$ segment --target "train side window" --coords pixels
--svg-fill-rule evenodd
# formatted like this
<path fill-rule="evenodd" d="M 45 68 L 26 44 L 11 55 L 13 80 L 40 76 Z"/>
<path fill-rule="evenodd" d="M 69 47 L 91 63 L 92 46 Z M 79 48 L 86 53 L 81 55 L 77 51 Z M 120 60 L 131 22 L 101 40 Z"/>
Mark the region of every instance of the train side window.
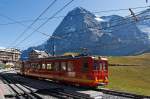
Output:
<path fill-rule="evenodd" d="M 34 67 L 36 70 L 37 68 L 37 64 L 34 64 L 33 68 Z"/>
<path fill-rule="evenodd" d="M 41 69 L 41 64 L 37 64 L 37 69 Z"/>
<path fill-rule="evenodd" d="M 46 69 L 46 64 L 42 64 L 42 69 Z"/>
<path fill-rule="evenodd" d="M 33 66 L 34 69 L 37 69 L 37 64 L 34 63 Z"/>
<path fill-rule="evenodd" d="M 31 68 L 36 68 L 36 64 L 32 63 L 31 64 Z"/>
<path fill-rule="evenodd" d="M 73 63 L 72 62 L 68 62 L 68 70 L 69 72 L 74 71 Z"/>
<path fill-rule="evenodd" d="M 52 64 L 50 63 L 47 64 L 47 69 L 50 70 L 52 70 Z"/>
<path fill-rule="evenodd" d="M 59 71 L 59 62 L 55 62 L 54 65 L 54 71 Z"/>
<path fill-rule="evenodd" d="M 61 62 L 61 71 L 66 71 L 67 67 L 67 66 L 66 62 Z"/>
<path fill-rule="evenodd" d="M 34 64 L 34 68 L 36 69 L 37 68 L 37 64 Z"/>

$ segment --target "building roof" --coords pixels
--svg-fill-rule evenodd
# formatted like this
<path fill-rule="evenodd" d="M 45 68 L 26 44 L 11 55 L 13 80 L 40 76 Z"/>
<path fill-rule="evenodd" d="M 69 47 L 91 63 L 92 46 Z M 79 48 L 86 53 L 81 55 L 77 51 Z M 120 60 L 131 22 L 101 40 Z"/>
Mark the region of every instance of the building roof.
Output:
<path fill-rule="evenodd" d="M 1 52 L 5 52 L 16 53 L 20 54 L 21 53 L 18 49 L 12 48 L 2 48 L 4 49 L 0 49 Z"/>
<path fill-rule="evenodd" d="M 33 49 L 35 52 L 40 53 L 45 53 L 47 52 L 43 51 Z"/>
<path fill-rule="evenodd" d="M 36 52 L 36 53 L 41 55 L 48 56 L 49 54 L 47 52 L 38 50 L 33 49 L 32 51 Z"/>

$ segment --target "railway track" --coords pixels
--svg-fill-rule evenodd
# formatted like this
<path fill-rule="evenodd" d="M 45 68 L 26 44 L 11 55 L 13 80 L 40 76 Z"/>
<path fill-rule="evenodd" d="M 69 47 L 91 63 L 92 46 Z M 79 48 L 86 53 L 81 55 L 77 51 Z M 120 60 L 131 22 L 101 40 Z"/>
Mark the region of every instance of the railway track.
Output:
<path fill-rule="evenodd" d="M 0 74 L 0 75 L 3 79 L 3 82 L 8 85 L 11 89 L 12 91 L 13 89 L 14 94 L 10 95 L 5 95 L 5 98 L 12 99 L 47 99 L 95 99 L 87 95 L 76 93 L 75 94 L 75 90 L 93 90 L 98 92 L 102 92 L 104 94 L 97 98 L 98 99 L 133 99 L 150 99 L 150 96 L 138 95 L 124 92 L 114 91 L 115 90 L 102 89 L 84 88 L 72 86 L 62 85 L 54 83 L 49 81 L 43 80 L 41 78 L 41 80 L 34 78 L 23 77 L 15 74 L 11 74 L 8 73 L 4 74 Z M 49 98 L 42 98 L 46 96 L 49 96 Z M 18 91 L 19 89 L 19 93 Z"/>
<path fill-rule="evenodd" d="M 10 89 L 8 89 L 13 91 L 13 94 L 5 95 L 4 96 L 5 98 L 9 98 L 24 99 L 43 99 L 41 97 L 36 94 L 30 89 L 20 84 L 17 84 L 15 80 L 11 79 L 7 79 L 11 77 L 6 78 L 8 77 L 6 75 L 4 76 L 5 75 L 0 75 L 2 77 L 2 81 L 6 84 L 7 84 Z"/>
<path fill-rule="evenodd" d="M 117 96 L 128 98 L 137 99 L 150 99 L 150 96 L 140 95 L 130 93 L 118 91 L 106 89 L 93 89 L 93 90 L 102 92 L 106 94 Z"/>
<path fill-rule="evenodd" d="M 43 86 L 39 85 L 43 83 L 36 84 L 36 83 L 41 82 L 42 82 L 42 81 L 34 79 L 27 78 L 19 76 L 15 74 L 7 73 L 4 74 L 0 74 L 0 76 L 3 78 L 1 79 L 7 86 L 8 84 L 9 90 L 13 90 L 13 94 L 5 95 L 5 98 L 8 99 L 95 99 L 95 97 L 91 97 L 88 95 L 78 94 L 80 93 L 74 92 L 76 91 L 72 89 L 68 89 L 68 90 L 61 86 L 56 84 L 52 84 L 49 82 L 45 82 L 45 80 L 43 84 L 46 83 L 48 83 L 48 85 L 53 86 L 53 87 L 46 86 L 46 84 L 44 85 L 47 87 L 43 88 L 41 87 Z M 32 83 L 33 84 L 34 84 L 33 86 L 36 90 L 31 89 Z M 49 96 L 49 98 L 45 98 L 45 96 Z M 96 99 L 100 99 L 102 98 L 98 98 Z M 34 83 L 30 82 L 33 81 Z M 30 83 L 31 85 L 29 85 Z"/>

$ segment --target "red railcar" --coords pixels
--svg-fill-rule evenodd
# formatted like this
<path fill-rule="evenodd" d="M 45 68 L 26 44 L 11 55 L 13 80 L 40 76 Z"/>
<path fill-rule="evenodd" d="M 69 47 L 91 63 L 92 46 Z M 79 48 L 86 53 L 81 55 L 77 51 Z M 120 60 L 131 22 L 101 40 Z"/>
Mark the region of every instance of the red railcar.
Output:
<path fill-rule="evenodd" d="M 51 57 L 47 58 L 33 59 L 26 61 L 23 62 L 20 70 L 20 74 L 25 75 L 32 76 L 49 79 L 58 81 L 62 82 L 76 85 L 85 86 L 95 87 L 99 85 L 104 85 L 108 83 L 108 62 L 106 58 L 102 58 L 100 57 L 96 58 L 91 56 L 78 56 L 74 57 L 70 56 L 61 56 L 57 57 Z"/>

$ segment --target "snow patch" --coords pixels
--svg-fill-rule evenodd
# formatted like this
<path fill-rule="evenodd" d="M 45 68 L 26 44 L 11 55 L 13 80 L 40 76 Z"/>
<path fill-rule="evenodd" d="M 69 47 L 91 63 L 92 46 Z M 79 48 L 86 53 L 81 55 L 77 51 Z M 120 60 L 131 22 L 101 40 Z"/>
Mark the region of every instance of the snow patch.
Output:
<path fill-rule="evenodd" d="M 143 32 L 147 33 L 150 40 L 150 27 L 146 25 L 137 25 L 138 28 Z"/>
<path fill-rule="evenodd" d="M 100 17 L 99 15 L 95 15 L 95 20 L 97 20 L 99 22 L 104 22 L 105 20 L 101 18 Z"/>
<path fill-rule="evenodd" d="M 95 17 L 95 21 L 96 20 L 99 22 L 104 22 L 105 20 L 99 17 Z"/>

